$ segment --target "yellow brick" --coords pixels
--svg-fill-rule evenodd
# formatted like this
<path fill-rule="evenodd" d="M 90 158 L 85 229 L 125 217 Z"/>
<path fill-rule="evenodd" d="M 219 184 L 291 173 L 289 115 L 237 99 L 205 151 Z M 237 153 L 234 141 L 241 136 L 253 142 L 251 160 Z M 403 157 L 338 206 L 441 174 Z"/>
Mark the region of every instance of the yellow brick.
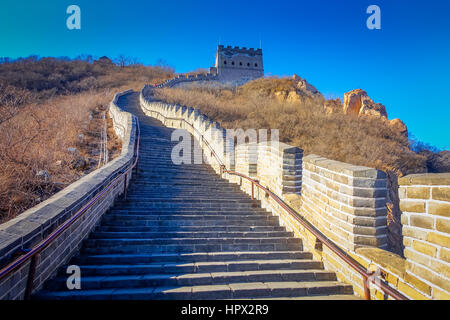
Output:
<path fill-rule="evenodd" d="M 430 262 L 430 269 L 434 270 L 435 271 L 439 274 L 444 276 L 448 278 L 450 278 L 450 268 L 445 264 L 439 261 L 435 260 L 432 259 Z"/>
<path fill-rule="evenodd" d="M 431 300 L 428 298 L 424 295 L 416 290 L 412 288 L 408 285 L 403 283 L 404 282 L 400 282 L 399 285 L 399 291 L 403 293 L 409 297 L 414 300 Z"/>
<path fill-rule="evenodd" d="M 437 248 L 433 246 L 423 242 L 421 242 L 414 240 L 413 243 L 413 247 L 415 250 L 425 254 L 432 257 L 436 257 L 437 249 Z"/>
<path fill-rule="evenodd" d="M 449 293 L 442 290 L 438 288 L 433 288 L 432 292 L 432 296 L 434 299 L 441 300 L 450 300 L 450 295 Z"/>
<path fill-rule="evenodd" d="M 407 197 L 411 199 L 429 199 L 430 197 L 430 188 L 428 187 L 408 187 L 407 190 Z"/>
<path fill-rule="evenodd" d="M 448 217 L 450 217 L 450 203 L 441 203 L 430 201 L 430 202 L 428 205 L 428 213 L 430 214 L 443 216 Z"/>
<path fill-rule="evenodd" d="M 450 234 L 450 220 L 446 219 L 437 218 L 436 221 L 436 230 L 446 233 Z"/>
<path fill-rule="evenodd" d="M 412 263 L 408 261 L 407 264 L 407 270 L 411 273 L 418 276 L 418 277 L 422 278 L 436 286 L 444 290 L 449 291 L 450 291 L 450 281 L 444 279 L 442 275 L 436 273 L 426 269 L 415 263 Z"/>
<path fill-rule="evenodd" d="M 430 232 L 427 237 L 427 241 L 440 245 L 447 248 L 450 248 L 450 237 L 445 235 L 439 234 L 432 232 Z"/>
<path fill-rule="evenodd" d="M 412 246 L 412 242 L 411 238 L 407 237 L 403 237 L 403 244 L 405 247 L 409 247 Z"/>
<path fill-rule="evenodd" d="M 402 228 L 402 232 L 403 236 L 422 240 L 426 240 L 429 232 L 412 227 L 406 226 L 405 226 Z"/>
<path fill-rule="evenodd" d="M 430 257 L 418 253 L 410 249 L 406 248 L 404 250 L 404 254 L 406 258 L 423 265 L 429 265 L 430 263 Z"/>
<path fill-rule="evenodd" d="M 404 214 L 402 214 L 401 217 L 401 221 L 402 225 L 408 225 L 409 223 L 408 215 Z"/>
<path fill-rule="evenodd" d="M 425 213 L 425 202 L 421 201 L 401 201 L 400 204 L 400 210 L 403 212 L 408 212 Z"/>
<path fill-rule="evenodd" d="M 446 201 L 450 202 L 450 187 L 443 187 L 445 188 L 439 187 L 434 187 L 432 191 L 432 197 L 433 199 L 438 200 Z"/>
<path fill-rule="evenodd" d="M 431 229 L 433 229 L 434 221 L 433 222 L 433 217 L 422 216 L 418 215 L 411 215 L 410 218 L 410 225 L 422 228 Z"/>
<path fill-rule="evenodd" d="M 428 295 L 431 295 L 431 287 L 427 284 L 411 274 L 407 272 L 404 279 L 407 283 L 421 292 L 422 292 Z"/>
<path fill-rule="evenodd" d="M 443 248 L 440 249 L 439 259 L 443 260 L 447 262 L 450 262 L 450 250 Z"/>

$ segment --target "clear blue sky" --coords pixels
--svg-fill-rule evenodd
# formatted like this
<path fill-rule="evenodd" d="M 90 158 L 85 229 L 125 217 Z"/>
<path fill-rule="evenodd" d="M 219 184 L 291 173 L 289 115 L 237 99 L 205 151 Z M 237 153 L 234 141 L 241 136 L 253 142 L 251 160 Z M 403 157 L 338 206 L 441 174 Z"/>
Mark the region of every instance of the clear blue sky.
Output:
<path fill-rule="evenodd" d="M 305 78 L 328 97 L 343 97 L 344 92 L 357 88 L 365 89 L 373 100 L 386 106 L 389 118 L 400 118 L 407 124 L 409 131 L 421 140 L 446 149 L 450 149 L 450 100 L 448 95 L 450 83 L 450 0 L 409 1 L 405 0 L 363 0 L 327 1 L 323 0 L 265 1 L 225 1 L 185 0 L 179 1 L 57 0 L 35 1 L 2 0 L 0 11 L 0 56 L 18 57 L 33 54 L 44 56 L 76 56 L 83 53 L 99 56 L 105 55 L 113 57 L 121 54 L 136 57 L 145 64 L 153 64 L 161 58 L 181 72 L 213 65 L 216 46 L 220 40 L 223 45 L 258 47 L 261 38 L 266 75 L 290 75 L 296 73 Z M 66 8 L 73 3 L 81 7 L 82 30 L 67 30 L 66 25 Z M 366 29 L 366 7 L 376 3 L 381 9 L 381 30 Z"/>

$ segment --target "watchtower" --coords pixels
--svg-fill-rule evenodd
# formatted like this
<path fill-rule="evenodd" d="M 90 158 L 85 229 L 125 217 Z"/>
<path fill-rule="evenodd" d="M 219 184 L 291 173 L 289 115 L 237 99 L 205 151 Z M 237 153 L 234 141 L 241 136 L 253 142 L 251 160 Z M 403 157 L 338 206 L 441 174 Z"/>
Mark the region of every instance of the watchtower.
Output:
<path fill-rule="evenodd" d="M 256 79 L 264 76 L 262 49 L 233 47 L 229 46 L 225 47 L 222 45 L 218 45 L 216 55 L 214 71 L 217 73 L 219 80 L 232 81 L 246 81 Z"/>

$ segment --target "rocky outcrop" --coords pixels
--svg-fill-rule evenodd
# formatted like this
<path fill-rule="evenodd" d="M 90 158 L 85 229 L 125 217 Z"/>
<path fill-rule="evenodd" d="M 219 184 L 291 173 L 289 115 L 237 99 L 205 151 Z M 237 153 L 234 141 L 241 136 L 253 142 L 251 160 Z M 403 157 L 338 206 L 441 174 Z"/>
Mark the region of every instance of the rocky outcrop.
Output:
<path fill-rule="evenodd" d="M 324 109 L 326 114 L 332 114 L 342 112 L 342 104 L 340 99 L 338 98 L 336 99 L 334 99 L 326 100 L 324 104 Z"/>
<path fill-rule="evenodd" d="M 389 125 L 398 132 L 407 137 L 408 135 L 408 131 L 406 126 L 402 120 L 398 118 L 391 120 L 389 120 Z"/>
<path fill-rule="evenodd" d="M 343 111 L 346 114 L 358 116 L 366 116 L 378 118 L 387 121 L 390 127 L 401 134 L 407 137 L 408 135 L 408 131 L 406 126 L 402 120 L 398 119 L 388 120 L 385 106 L 380 103 L 376 103 L 368 96 L 367 92 L 361 89 L 355 89 L 344 94 L 344 98 Z M 326 112 L 332 112 L 332 109 L 326 107 Z"/>
<path fill-rule="evenodd" d="M 356 89 L 351 91 L 344 94 L 344 101 L 343 110 L 345 114 L 349 114 L 361 116 L 363 115 L 376 117 L 383 118 L 387 118 L 387 113 L 384 105 L 378 103 L 374 103 L 372 99 L 368 96 L 367 92 L 361 89 Z"/>
<path fill-rule="evenodd" d="M 306 80 L 295 74 L 293 75 L 293 79 L 296 83 L 296 86 L 297 88 L 302 90 L 313 95 L 321 95 L 319 91 L 312 85 L 306 81 Z"/>

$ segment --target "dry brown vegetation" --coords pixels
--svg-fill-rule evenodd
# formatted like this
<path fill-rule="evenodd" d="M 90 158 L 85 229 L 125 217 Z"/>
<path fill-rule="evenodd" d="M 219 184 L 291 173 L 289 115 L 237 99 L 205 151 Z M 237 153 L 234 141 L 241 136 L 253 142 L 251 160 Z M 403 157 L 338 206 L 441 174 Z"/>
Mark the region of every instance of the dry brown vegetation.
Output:
<path fill-rule="evenodd" d="M 27 209 L 46 199 L 82 176 L 97 168 L 98 156 L 100 148 L 100 131 L 105 123 L 101 118 L 102 114 L 107 114 L 106 110 L 115 93 L 127 89 L 140 89 L 145 84 L 152 81 L 159 82 L 171 76 L 172 70 L 159 67 L 145 67 L 141 65 L 125 66 L 115 66 L 110 60 L 102 59 L 92 62 L 76 60 L 70 61 L 52 58 L 41 59 L 29 58 L 12 63 L 0 63 L 0 143 L 0 222 L 8 220 Z M 111 119 L 107 118 L 108 149 L 110 159 L 120 153 L 120 142 L 113 132 Z"/>
<path fill-rule="evenodd" d="M 274 96 L 276 92 L 293 90 L 293 83 L 291 79 L 266 78 L 253 81 L 233 90 L 216 89 L 212 87 L 192 87 L 188 90 L 177 88 L 158 89 L 155 93 L 156 97 L 166 101 L 199 108 L 205 115 L 218 122 L 225 128 L 254 128 L 279 129 L 281 141 L 303 148 L 306 154 L 317 154 L 332 159 L 359 165 L 363 165 L 387 171 L 393 171 L 399 175 L 417 172 L 424 172 L 426 158 L 410 150 L 408 138 L 402 135 L 390 127 L 386 122 L 367 117 L 354 117 L 338 112 L 327 114 L 324 107 L 326 101 L 321 97 L 313 97 L 304 91 L 299 101 L 291 102 L 281 101 Z"/>

